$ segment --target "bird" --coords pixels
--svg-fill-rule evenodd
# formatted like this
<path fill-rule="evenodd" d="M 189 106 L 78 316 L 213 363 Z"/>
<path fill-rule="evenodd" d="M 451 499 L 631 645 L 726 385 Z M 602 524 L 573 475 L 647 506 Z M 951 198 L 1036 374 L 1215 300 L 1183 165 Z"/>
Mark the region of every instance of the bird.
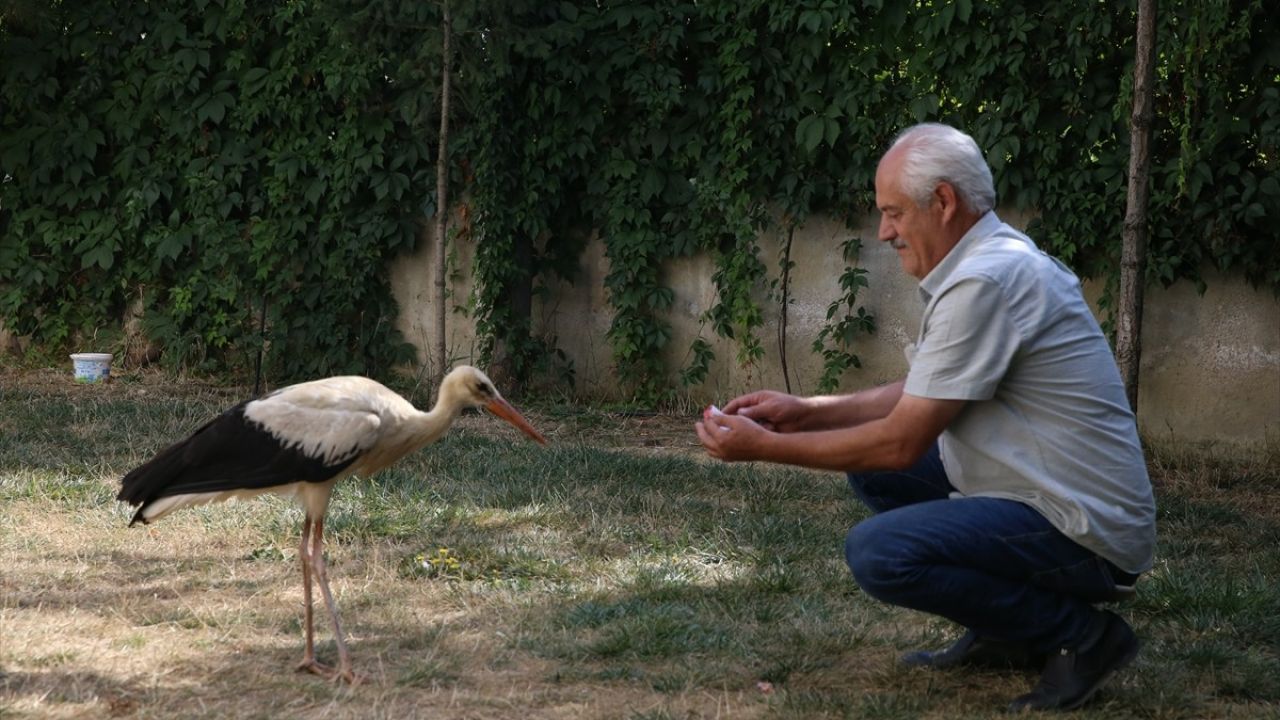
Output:
<path fill-rule="evenodd" d="M 427 413 L 377 381 L 361 376 L 338 376 L 291 385 L 233 406 L 123 476 L 117 499 L 137 508 L 128 526 L 151 523 L 180 508 L 270 493 L 296 497 L 304 512 L 299 553 L 304 587 L 305 649 L 297 670 L 310 672 L 336 682 L 358 683 L 364 678 L 353 670 L 336 605 L 329 587 L 323 551 L 324 519 L 333 488 L 340 480 L 356 473 L 365 478 L 439 439 L 466 407 L 483 407 L 545 446 L 547 441 L 497 390 L 484 371 L 464 364 L 451 370 L 442 380 L 434 407 Z M 332 620 L 338 655 L 337 668 L 319 662 L 315 654 L 311 580 L 315 580 Z"/>

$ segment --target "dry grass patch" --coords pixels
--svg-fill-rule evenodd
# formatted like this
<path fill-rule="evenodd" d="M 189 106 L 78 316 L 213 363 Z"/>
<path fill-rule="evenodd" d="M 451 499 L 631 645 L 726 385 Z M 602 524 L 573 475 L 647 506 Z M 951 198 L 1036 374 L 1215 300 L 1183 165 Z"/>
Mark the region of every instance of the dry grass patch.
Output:
<path fill-rule="evenodd" d="M 112 499 L 122 472 L 242 397 L 244 389 L 166 384 L 160 376 L 138 375 L 101 387 L 74 386 L 60 373 L 0 383 L 0 717 L 419 718 L 992 718 L 1033 680 L 1020 674 L 908 671 L 894 662 L 903 650 L 948 643 L 955 630 L 945 622 L 875 603 L 855 588 L 839 554 L 845 530 L 861 516 L 838 475 L 712 463 L 701 457 L 690 429 L 694 418 L 522 403 L 527 416 L 554 441 L 536 448 L 490 417 L 467 414 L 443 441 L 376 478 L 349 480 L 336 492 L 327 526 L 330 576 L 363 685 L 337 686 L 291 671 L 301 654 L 302 590 L 297 554 L 300 513 L 289 501 L 275 497 L 181 511 L 148 528 L 126 528 L 130 512 Z M 1215 461 L 1192 455 L 1153 455 L 1161 512 L 1161 561 L 1126 612 L 1147 644 L 1134 669 L 1121 675 L 1079 718 L 1271 718 L 1280 696 L 1280 600 L 1274 590 L 1280 574 L 1280 469 L 1274 459 Z M 317 606 L 318 652 L 331 662 L 335 653 L 323 611 Z"/>

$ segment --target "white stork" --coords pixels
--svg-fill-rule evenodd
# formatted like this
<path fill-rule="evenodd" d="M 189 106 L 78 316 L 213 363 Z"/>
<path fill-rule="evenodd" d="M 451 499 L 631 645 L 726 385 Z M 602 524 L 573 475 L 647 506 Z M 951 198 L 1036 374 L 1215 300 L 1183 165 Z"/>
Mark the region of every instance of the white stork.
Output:
<path fill-rule="evenodd" d="M 300 548 L 305 608 L 305 651 L 298 668 L 338 681 L 358 682 L 359 676 L 353 671 L 335 603 L 328 585 L 323 550 L 324 518 L 334 484 L 351 474 L 370 475 L 440 438 L 465 407 L 484 407 L 544 445 L 547 441 L 499 394 L 488 377 L 476 368 L 460 365 L 443 379 L 436 403 L 430 412 L 420 412 L 408 401 L 374 380 L 357 376 L 335 377 L 293 385 L 231 408 L 125 476 L 117 499 L 139 507 L 130 524 L 148 524 L 179 508 L 272 492 L 296 497 L 305 511 Z M 311 583 L 314 574 L 332 619 L 339 658 L 337 669 L 319 663 L 315 657 Z"/>

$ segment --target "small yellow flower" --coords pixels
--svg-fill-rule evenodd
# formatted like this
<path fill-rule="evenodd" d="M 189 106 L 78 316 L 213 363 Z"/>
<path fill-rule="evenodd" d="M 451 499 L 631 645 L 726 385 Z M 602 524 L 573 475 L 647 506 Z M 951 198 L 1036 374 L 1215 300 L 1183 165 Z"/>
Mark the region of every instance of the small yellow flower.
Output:
<path fill-rule="evenodd" d="M 460 574 L 461 566 L 461 561 L 448 547 L 439 547 L 433 556 L 427 556 L 420 554 L 417 558 L 421 567 L 431 576 L 442 576 L 452 574 Z"/>

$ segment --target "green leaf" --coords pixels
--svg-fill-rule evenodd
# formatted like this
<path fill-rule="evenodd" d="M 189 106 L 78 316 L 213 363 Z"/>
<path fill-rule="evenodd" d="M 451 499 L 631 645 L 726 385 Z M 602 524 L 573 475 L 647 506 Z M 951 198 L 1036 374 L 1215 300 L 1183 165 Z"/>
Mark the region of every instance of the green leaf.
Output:
<path fill-rule="evenodd" d="M 797 124 L 795 137 L 798 144 L 806 151 L 812 152 L 822 141 L 825 130 L 824 118 L 816 114 L 805 117 Z"/>
<path fill-rule="evenodd" d="M 318 179 L 310 182 L 304 196 L 307 203 L 314 206 L 318 201 L 325 191 L 326 185 L 324 181 Z"/>
<path fill-rule="evenodd" d="M 167 260 L 175 260 L 184 248 L 184 244 L 180 238 L 176 233 L 166 235 L 156 246 L 155 253 L 159 258 Z"/>
<path fill-rule="evenodd" d="M 241 80 L 245 94 L 251 95 L 260 92 L 269 76 L 270 72 L 267 68 L 257 67 L 246 70 Z"/>
<path fill-rule="evenodd" d="M 910 104 L 910 111 L 912 116 L 916 122 L 924 122 L 930 118 L 937 112 L 939 105 L 939 97 L 933 93 L 927 93 L 913 99 Z"/>
<path fill-rule="evenodd" d="M 197 108 L 196 113 L 197 122 L 207 122 L 219 123 L 224 118 L 226 111 L 234 102 L 234 98 L 229 93 L 223 92 L 209 97 Z"/>
<path fill-rule="evenodd" d="M 95 246 L 81 256 L 81 269 L 88 269 L 96 265 L 100 267 L 104 270 L 110 270 L 114 262 L 114 255 L 112 247 L 104 243 Z"/>
<path fill-rule="evenodd" d="M 640 199 L 646 202 L 660 194 L 665 186 L 665 177 L 663 173 L 652 165 L 646 168 L 640 190 Z"/>
<path fill-rule="evenodd" d="M 942 32 L 944 33 L 949 30 L 957 9 L 955 4 L 951 2 L 947 2 L 942 4 L 939 10 L 939 17 L 942 27 Z"/>
<path fill-rule="evenodd" d="M 834 147 L 840 131 L 840 127 L 836 120 L 829 118 L 823 118 L 824 122 L 824 131 L 823 138 L 829 146 Z"/>

